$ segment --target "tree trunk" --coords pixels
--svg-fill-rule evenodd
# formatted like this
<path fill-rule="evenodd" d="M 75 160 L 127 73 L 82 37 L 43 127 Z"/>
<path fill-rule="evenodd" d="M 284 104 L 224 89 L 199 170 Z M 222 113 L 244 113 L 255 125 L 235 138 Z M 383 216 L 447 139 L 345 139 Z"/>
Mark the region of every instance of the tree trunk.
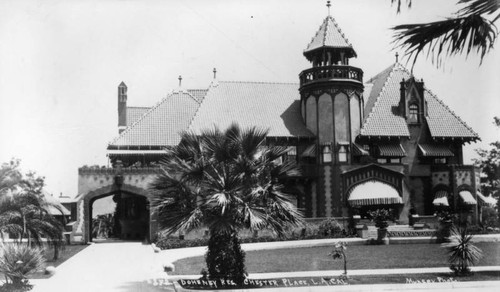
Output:
<path fill-rule="evenodd" d="M 209 279 L 224 279 L 233 281 L 236 285 L 241 285 L 246 277 L 246 272 L 244 263 L 245 259 L 245 254 L 241 247 L 237 232 L 227 233 L 221 233 L 211 230 L 206 257 L 206 262 L 208 270 Z"/>
<path fill-rule="evenodd" d="M 58 259 L 59 255 L 59 246 L 58 244 L 54 244 L 54 253 L 53 260 L 56 261 Z"/>

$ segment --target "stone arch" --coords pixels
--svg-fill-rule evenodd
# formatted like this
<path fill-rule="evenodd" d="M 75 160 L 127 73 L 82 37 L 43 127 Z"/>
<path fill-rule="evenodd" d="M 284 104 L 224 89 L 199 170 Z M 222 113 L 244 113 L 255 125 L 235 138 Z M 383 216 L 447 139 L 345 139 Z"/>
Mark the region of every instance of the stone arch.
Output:
<path fill-rule="evenodd" d="M 114 194 L 121 193 L 145 197 L 150 206 L 152 198 L 152 195 L 146 189 L 126 184 L 115 184 L 106 186 L 90 191 L 81 197 L 77 204 L 78 211 L 78 215 L 76 231 L 76 235 L 81 234 L 83 242 L 89 242 L 92 240 L 91 233 L 92 204 L 97 200 L 104 197 L 110 196 Z M 156 221 L 156 215 L 149 207 L 149 231 L 146 238 L 148 241 L 152 239 L 157 230 Z"/>

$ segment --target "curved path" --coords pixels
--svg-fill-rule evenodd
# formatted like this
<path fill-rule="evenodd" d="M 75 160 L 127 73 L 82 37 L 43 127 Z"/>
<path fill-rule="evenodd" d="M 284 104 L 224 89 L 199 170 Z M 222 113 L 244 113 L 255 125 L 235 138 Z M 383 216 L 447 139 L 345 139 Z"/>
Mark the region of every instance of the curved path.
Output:
<path fill-rule="evenodd" d="M 162 273 L 162 264 L 158 255 L 154 253 L 151 245 L 145 245 L 139 242 L 114 242 L 112 243 L 105 243 L 93 244 L 80 252 L 58 267 L 55 275 L 48 279 L 34 281 L 34 288 L 32 291 L 39 292 L 72 291 L 76 292 L 107 291 L 142 291 L 146 292 L 153 291 L 165 291 L 165 289 L 160 289 L 152 284 L 155 278 L 165 277 L 165 273 Z"/>

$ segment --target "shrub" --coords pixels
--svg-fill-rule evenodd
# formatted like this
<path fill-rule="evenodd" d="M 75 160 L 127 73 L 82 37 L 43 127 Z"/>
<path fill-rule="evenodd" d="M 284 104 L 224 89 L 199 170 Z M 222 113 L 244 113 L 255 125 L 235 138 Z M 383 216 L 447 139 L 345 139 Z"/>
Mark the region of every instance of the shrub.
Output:
<path fill-rule="evenodd" d="M 28 274 L 42 268 L 45 261 L 43 257 L 43 253 L 41 249 L 36 247 L 32 248 L 25 244 L 0 244 L 0 273 L 3 273 L 10 282 L 6 283 L 14 288 L 21 289 L 25 289 L 29 290 L 30 286 L 27 279 Z"/>
<path fill-rule="evenodd" d="M 467 228 L 462 228 L 453 226 L 451 229 L 450 238 L 450 242 L 442 245 L 447 249 L 449 256 L 449 260 L 450 268 L 455 274 L 460 276 L 470 274 L 470 266 L 476 264 L 482 256 L 482 251 L 471 242 L 473 235 L 469 234 Z"/>
<path fill-rule="evenodd" d="M 342 228 L 340 224 L 333 218 L 327 218 L 320 223 L 318 227 L 318 231 L 320 235 L 327 237 L 336 237 L 340 235 L 342 235 Z"/>
<path fill-rule="evenodd" d="M 498 213 L 494 208 L 490 207 L 483 207 L 482 212 L 482 223 L 484 227 L 497 227 L 499 226 L 498 217 Z"/>

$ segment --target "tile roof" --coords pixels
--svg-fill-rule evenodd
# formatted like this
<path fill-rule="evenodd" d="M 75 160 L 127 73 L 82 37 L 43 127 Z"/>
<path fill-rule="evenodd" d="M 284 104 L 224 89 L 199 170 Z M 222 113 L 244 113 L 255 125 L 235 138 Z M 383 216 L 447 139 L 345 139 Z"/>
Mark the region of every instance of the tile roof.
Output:
<path fill-rule="evenodd" d="M 189 129 L 197 132 L 211 126 L 216 126 L 220 128 L 226 128 L 233 122 L 237 122 L 240 126 L 245 127 L 255 126 L 269 129 L 269 136 L 278 137 L 310 137 L 314 135 L 304 126 L 300 112 L 300 95 L 298 90 L 299 84 L 281 83 L 245 82 L 225 82 L 221 81 L 217 85 L 210 87 L 208 92 L 192 122 Z"/>
<path fill-rule="evenodd" d="M 110 143 L 110 146 L 160 146 L 177 145 L 180 140 L 179 132 L 187 129 L 194 115 L 200 104 L 192 95 L 183 91 L 171 93 L 155 106 L 151 108 L 128 128 L 119 135 L 115 140 Z"/>
<path fill-rule="evenodd" d="M 406 153 L 404 149 L 401 144 L 380 144 L 382 145 L 377 145 L 377 147 L 378 155 L 384 157 L 402 157 L 406 156 Z"/>
<path fill-rule="evenodd" d="M 454 156 L 453 152 L 449 149 L 447 145 L 437 144 L 418 144 L 418 146 L 422 154 L 422 156 L 427 157 L 449 157 Z"/>
<path fill-rule="evenodd" d="M 307 47 L 305 52 L 309 52 L 322 47 L 343 48 L 348 48 L 354 50 L 352 46 L 347 39 L 336 22 L 333 17 L 327 16 L 316 33 Z M 353 55 L 356 55 L 355 51 Z"/>
<path fill-rule="evenodd" d="M 208 91 L 208 89 L 188 89 L 187 92 L 192 96 L 200 103 L 202 102 Z"/>
<path fill-rule="evenodd" d="M 409 130 L 405 118 L 398 115 L 395 109 L 398 107 L 400 99 L 400 83 L 402 79 L 408 80 L 412 75 L 401 64 L 396 63 L 371 79 L 367 81 L 371 89 L 365 105 L 365 120 L 361 132 L 361 136 L 409 136 Z M 425 87 L 424 96 L 428 106 L 428 115 L 426 119 L 432 137 L 458 137 L 475 139 L 479 139 L 478 135 L 469 127 L 453 112 L 429 90 Z"/>
<path fill-rule="evenodd" d="M 129 127 L 130 126 L 138 120 L 151 108 L 148 107 L 127 107 L 126 116 L 127 125 L 125 126 Z"/>

